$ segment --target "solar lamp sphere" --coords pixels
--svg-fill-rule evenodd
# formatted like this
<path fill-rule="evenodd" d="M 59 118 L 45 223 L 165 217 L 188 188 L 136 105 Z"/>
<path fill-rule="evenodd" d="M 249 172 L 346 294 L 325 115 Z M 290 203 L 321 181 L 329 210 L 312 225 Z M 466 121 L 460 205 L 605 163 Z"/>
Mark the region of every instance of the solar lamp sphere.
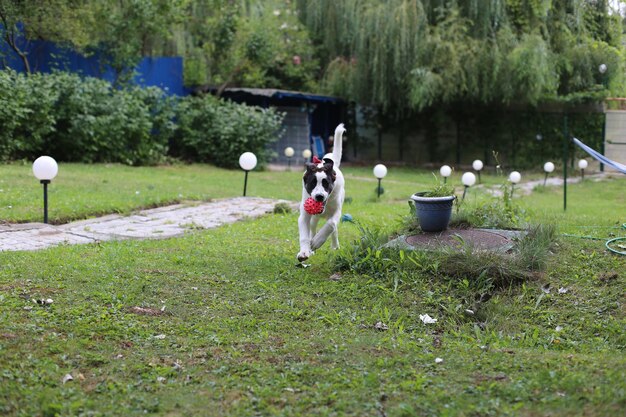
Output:
<path fill-rule="evenodd" d="M 245 152 L 240 156 L 239 160 L 239 164 L 242 169 L 246 171 L 250 171 L 250 170 L 254 169 L 257 164 L 257 157 L 251 152 Z"/>
<path fill-rule="evenodd" d="M 543 168 L 546 173 L 550 173 L 554 171 L 555 170 L 555 166 L 554 163 L 550 162 L 546 162 L 543 167 Z"/>
<path fill-rule="evenodd" d="M 284 151 L 284 155 L 289 158 L 293 157 L 295 153 L 295 152 L 294 148 L 290 147 L 286 147 Z"/>
<path fill-rule="evenodd" d="M 462 176 L 461 180 L 464 186 L 469 187 L 473 186 L 476 182 L 476 177 L 473 173 L 469 172 L 465 172 Z"/>
<path fill-rule="evenodd" d="M 482 161 L 480 160 L 474 160 L 472 164 L 473 169 L 477 171 L 478 171 L 482 170 L 484 166 Z"/>
<path fill-rule="evenodd" d="M 302 153 L 303 158 L 309 159 L 312 155 L 312 154 L 311 150 L 307 149 L 304 149 Z"/>
<path fill-rule="evenodd" d="M 608 69 L 607 65 L 603 63 L 599 65 L 598 69 L 601 74 L 604 74 L 607 70 Z"/>
<path fill-rule="evenodd" d="M 578 161 L 578 165 L 580 169 L 586 169 L 588 166 L 588 161 L 584 159 L 582 159 Z"/>
<path fill-rule="evenodd" d="M 52 157 L 48 156 L 41 156 L 34 161 L 32 169 L 35 177 L 40 180 L 44 181 L 49 181 L 56 177 L 58 170 L 58 166 L 56 162 Z"/>
<path fill-rule="evenodd" d="M 449 177 L 451 175 L 452 171 L 451 167 L 447 165 L 443 165 L 440 169 L 440 172 L 441 176 L 445 177 Z"/>
<path fill-rule="evenodd" d="M 515 171 L 514 171 L 510 173 L 509 177 L 509 181 L 515 184 L 519 183 L 521 179 L 521 175 L 519 172 Z"/>
<path fill-rule="evenodd" d="M 387 168 L 385 165 L 381 164 L 378 164 L 374 167 L 373 172 L 374 176 L 379 179 L 380 179 L 384 178 L 387 174 Z"/>

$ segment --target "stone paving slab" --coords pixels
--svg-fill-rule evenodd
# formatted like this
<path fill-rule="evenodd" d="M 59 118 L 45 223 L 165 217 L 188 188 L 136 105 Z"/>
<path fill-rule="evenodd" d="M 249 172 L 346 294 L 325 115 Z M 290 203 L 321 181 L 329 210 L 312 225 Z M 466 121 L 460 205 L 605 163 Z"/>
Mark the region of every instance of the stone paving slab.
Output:
<path fill-rule="evenodd" d="M 272 212 L 277 203 L 286 203 L 295 209 L 298 203 L 285 201 L 250 197 L 240 197 L 195 204 L 181 204 L 140 211 L 130 216 L 110 215 L 98 218 L 79 221 L 57 226 L 38 223 L 0 225 L 0 251 L 36 250 L 62 244 L 82 244 L 102 241 L 132 239 L 160 239 L 179 236 L 191 230 L 213 228 L 247 218 L 253 218 Z"/>

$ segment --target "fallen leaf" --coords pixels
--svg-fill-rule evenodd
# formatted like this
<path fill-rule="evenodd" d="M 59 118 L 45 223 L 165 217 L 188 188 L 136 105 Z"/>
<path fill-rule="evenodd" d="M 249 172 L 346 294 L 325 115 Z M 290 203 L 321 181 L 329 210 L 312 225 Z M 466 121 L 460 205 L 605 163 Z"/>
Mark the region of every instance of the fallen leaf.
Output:
<path fill-rule="evenodd" d="M 339 273 L 334 273 L 328 278 L 332 281 L 338 281 L 342 279 L 342 275 Z"/>
<path fill-rule="evenodd" d="M 144 307 L 134 306 L 129 309 L 129 311 L 136 314 L 152 316 L 157 316 L 163 314 L 164 308 L 160 310 L 154 309 L 155 308 Z"/>
<path fill-rule="evenodd" d="M 388 326 L 380 321 L 374 325 L 375 330 L 384 331 L 388 330 Z"/>
<path fill-rule="evenodd" d="M 431 317 L 427 314 L 421 315 L 421 314 L 419 315 L 420 321 L 421 319 L 424 324 L 432 324 L 437 322 L 437 319 L 435 319 Z"/>

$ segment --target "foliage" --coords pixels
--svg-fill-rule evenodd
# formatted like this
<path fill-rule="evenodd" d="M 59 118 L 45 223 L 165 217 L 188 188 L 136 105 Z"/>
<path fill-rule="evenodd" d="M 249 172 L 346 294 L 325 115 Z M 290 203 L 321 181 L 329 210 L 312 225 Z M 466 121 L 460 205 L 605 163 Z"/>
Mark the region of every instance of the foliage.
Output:
<path fill-rule="evenodd" d="M 445 183 L 441 183 L 437 182 L 435 186 L 424 193 L 422 197 L 445 197 L 454 195 L 454 188 L 452 185 Z"/>
<path fill-rule="evenodd" d="M 509 254 L 480 250 L 461 240 L 456 247 L 436 249 L 425 251 L 420 250 L 408 251 L 384 245 L 387 241 L 386 235 L 379 230 L 359 226 L 362 235 L 346 249 L 342 249 L 333 259 L 333 268 L 338 271 L 348 271 L 387 280 L 397 284 L 418 273 L 425 273 L 441 279 L 467 279 L 474 288 L 482 292 L 495 288 L 500 288 L 532 279 L 539 272 L 545 270 L 548 259 L 549 251 L 555 240 L 556 228 L 552 225 L 540 225 L 530 227 Z"/>
<path fill-rule="evenodd" d="M 320 50 L 327 91 L 377 107 L 398 118 L 435 106 L 460 107 L 464 104 L 494 104 L 523 103 L 533 105 L 546 100 L 564 101 L 598 99 L 607 96 L 607 86 L 616 95 L 622 92 L 623 49 L 621 43 L 621 22 L 618 13 L 610 14 L 607 1 L 589 2 L 584 0 L 547 2 L 542 0 L 499 0 L 495 1 L 463 0 L 448 2 L 429 0 L 395 0 L 383 3 L 373 0 L 320 1 L 312 2 L 300 0 L 297 5 Z M 600 62 L 611 68 L 604 76 L 597 71 Z"/>
<path fill-rule="evenodd" d="M 176 114 L 177 130 L 172 142 L 172 151 L 174 155 L 187 160 L 206 162 L 222 167 L 237 168 L 239 156 L 244 152 L 249 151 L 255 154 L 261 163 L 269 159 L 271 151 L 267 149 L 267 145 L 279 138 L 283 115 L 272 109 L 264 109 L 221 100 L 211 96 L 196 97 L 191 96 L 181 99 L 177 107 Z"/>
<path fill-rule="evenodd" d="M 4 160 L 27 158 L 32 159 L 42 154 L 48 154 L 62 161 L 99 162 L 120 162 L 128 164 L 151 164 L 162 161 L 167 151 L 167 143 L 173 129 L 172 119 L 173 115 L 172 105 L 160 89 L 153 87 L 142 89 L 136 87 L 127 89 L 115 89 L 106 81 L 60 72 L 48 75 L 36 74 L 26 77 L 11 71 L 2 71 L 0 75 L 0 82 L 5 87 L 0 93 L 3 110 L 0 115 L 7 129 L 0 132 L 0 157 Z"/>
<path fill-rule="evenodd" d="M 90 8 L 94 17 L 94 24 L 90 31 L 91 36 L 89 50 L 101 52 L 101 66 L 109 65 L 116 72 L 116 83 L 130 81 L 134 73 L 134 69 L 143 56 L 151 56 L 158 52 L 166 52 L 161 44 L 166 44 L 172 35 L 172 31 L 177 24 L 184 20 L 183 8 L 188 2 L 184 0 L 131 0 L 118 2 L 91 2 Z"/>
<path fill-rule="evenodd" d="M 75 48 L 81 50 L 90 45 L 90 29 L 94 23 L 94 17 L 88 0 L 49 0 L 45 1 L 33 0 L 0 0 L 0 42 L 5 42 L 21 59 L 27 73 L 31 72 L 27 53 L 23 48 L 28 39 L 44 39 L 53 41 L 61 45 Z"/>
<path fill-rule="evenodd" d="M 192 18 L 186 19 L 177 32 L 177 48 L 185 57 L 185 82 L 189 85 L 199 85 L 204 84 L 219 85 L 221 89 L 231 85 L 262 88 L 278 88 L 298 90 L 316 90 L 315 76 L 318 69 L 318 63 L 314 56 L 314 51 L 306 29 L 299 21 L 294 9 L 289 1 L 277 0 L 258 2 L 235 2 L 224 0 L 200 0 L 188 3 L 186 14 Z"/>

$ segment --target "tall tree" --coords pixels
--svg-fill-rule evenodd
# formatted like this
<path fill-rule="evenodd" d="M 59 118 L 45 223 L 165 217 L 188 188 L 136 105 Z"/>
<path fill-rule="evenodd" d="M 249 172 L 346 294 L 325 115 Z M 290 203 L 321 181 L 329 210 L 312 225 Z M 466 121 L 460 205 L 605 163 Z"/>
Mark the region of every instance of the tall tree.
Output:
<path fill-rule="evenodd" d="M 471 103 L 487 104 L 516 102 L 533 103 L 549 99 L 565 100 L 596 99 L 607 95 L 607 86 L 617 93 L 622 84 L 623 48 L 621 43 L 622 23 L 619 15 L 611 14 L 606 0 L 390 0 L 383 2 L 372 0 L 319 0 L 314 2 L 299 0 L 298 5 L 301 15 L 320 50 L 327 91 L 374 105 L 386 112 L 397 116 L 438 104 Z M 603 62 L 611 69 L 602 75 L 597 69 Z"/>

